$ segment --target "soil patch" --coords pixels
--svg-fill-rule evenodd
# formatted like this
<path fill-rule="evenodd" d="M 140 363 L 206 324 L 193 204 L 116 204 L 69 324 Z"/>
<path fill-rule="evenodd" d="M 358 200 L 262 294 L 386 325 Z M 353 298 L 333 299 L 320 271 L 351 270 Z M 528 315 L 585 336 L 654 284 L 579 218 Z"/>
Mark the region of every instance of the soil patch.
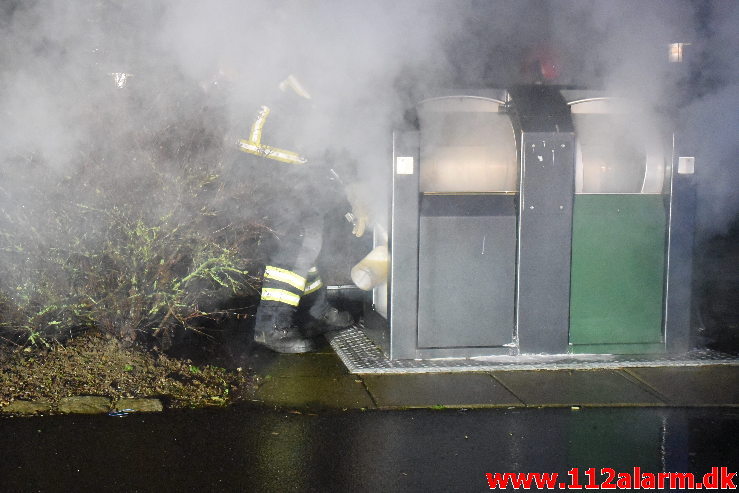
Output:
<path fill-rule="evenodd" d="M 17 400 L 57 402 L 66 397 L 80 395 L 106 396 L 114 400 L 127 397 L 156 397 L 161 399 L 171 408 L 215 406 L 224 406 L 233 402 L 249 398 L 255 386 L 255 378 L 247 371 L 226 369 L 209 365 L 196 365 L 190 360 L 170 357 L 157 350 L 138 346 L 128 347 L 116 338 L 96 333 L 88 333 L 61 344 L 54 344 L 51 348 L 41 351 L 24 348 L 0 351 L 0 407 Z"/>

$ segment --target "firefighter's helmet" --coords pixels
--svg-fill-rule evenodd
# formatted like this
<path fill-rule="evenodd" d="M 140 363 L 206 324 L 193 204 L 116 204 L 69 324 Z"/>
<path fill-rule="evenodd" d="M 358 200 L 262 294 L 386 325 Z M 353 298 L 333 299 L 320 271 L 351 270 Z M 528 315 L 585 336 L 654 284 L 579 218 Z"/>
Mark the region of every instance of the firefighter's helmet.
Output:
<path fill-rule="evenodd" d="M 523 76 L 531 82 L 542 83 L 549 83 L 554 82 L 561 76 L 561 66 L 559 57 L 555 51 L 549 45 L 538 45 L 529 51 L 524 60 L 522 71 Z"/>

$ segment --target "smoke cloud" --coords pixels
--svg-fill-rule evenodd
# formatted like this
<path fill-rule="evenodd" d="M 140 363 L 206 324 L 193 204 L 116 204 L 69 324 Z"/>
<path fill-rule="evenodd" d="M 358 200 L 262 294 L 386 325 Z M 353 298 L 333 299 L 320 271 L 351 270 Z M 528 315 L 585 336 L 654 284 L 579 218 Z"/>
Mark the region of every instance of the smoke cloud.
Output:
<path fill-rule="evenodd" d="M 545 46 L 558 56 L 559 84 L 603 89 L 608 93 L 639 98 L 653 115 L 675 117 L 676 101 L 688 99 L 676 117 L 694 143 L 700 182 L 701 216 L 705 230 L 720 231 L 739 209 L 736 191 L 737 65 L 737 9 L 733 2 L 576 1 L 572 2 L 445 0 L 372 1 L 228 0 L 200 1 L 36 0 L 3 3 L 0 25 L 0 201 L 6 234 L 18 224 L 7 218 L 23 216 L 39 244 L 53 245 L 63 240 L 43 234 L 64 198 L 92 207 L 140 205 L 146 217 L 161 218 L 193 193 L 192 181 L 208 182 L 218 163 L 224 130 L 247 132 L 257 106 L 291 72 L 306 82 L 320 116 L 303 139 L 347 154 L 380 203 L 384 203 L 392 129 L 401 124 L 406 110 L 420 99 L 444 88 L 504 87 L 530 80 L 525 60 L 533 48 Z M 689 42 L 697 58 L 678 68 L 664 63 L 670 42 Z M 79 227 L 67 234 L 103 241 L 94 231 L 106 228 L 101 220 L 80 214 Z M 211 88 L 227 79 L 231 87 L 221 107 L 214 103 Z M 243 208 L 232 208 L 227 222 L 235 223 L 249 215 Z M 6 256 L 0 273 L 17 268 L 18 256 Z"/>
<path fill-rule="evenodd" d="M 109 105 L 114 72 L 131 74 L 128 85 L 148 85 L 149 102 L 184 98 L 173 94 L 188 84 L 203 86 L 224 70 L 238 74 L 227 106 L 232 125 L 247 129 L 256 105 L 290 72 L 306 78 L 323 118 L 310 129 L 319 142 L 350 149 L 370 177 L 386 166 L 388 134 L 410 104 L 440 88 L 505 86 L 522 81 L 521 71 L 527 52 L 537 45 L 550 45 L 562 67 L 559 83 L 602 88 L 609 93 L 637 97 L 658 108 L 675 100 L 686 81 L 664 62 L 667 43 L 677 41 L 710 44 L 711 70 L 726 72 L 715 76 L 726 81 L 735 63 L 731 17 L 737 11 L 725 2 L 672 2 L 668 5 L 630 1 L 569 2 L 407 1 L 403 2 L 277 1 L 250 0 L 126 2 L 92 0 L 63 3 L 42 1 L 6 3 L 3 30 L 3 95 L 0 107 L 6 118 L 0 149 L 5 156 L 28 154 L 29 150 L 57 169 L 76 160 L 76 148 L 90 140 L 97 124 L 90 115 Z M 164 109 L 145 113 L 155 127 L 170 124 Z"/>

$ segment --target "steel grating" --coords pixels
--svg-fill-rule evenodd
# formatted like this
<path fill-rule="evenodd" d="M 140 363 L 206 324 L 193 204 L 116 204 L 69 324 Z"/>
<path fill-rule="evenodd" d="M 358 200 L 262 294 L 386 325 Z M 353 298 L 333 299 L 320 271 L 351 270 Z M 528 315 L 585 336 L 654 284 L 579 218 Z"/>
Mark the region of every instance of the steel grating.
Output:
<path fill-rule="evenodd" d="M 722 365 L 739 365 L 739 357 L 709 350 L 696 350 L 682 354 L 614 355 L 577 355 L 571 354 L 547 355 L 494 356 L 464 359 L 392 360 L 388 359 L 384 354 L 363 332 L 361 323 L 340 332 L 331 333 L 326 336 L 334 350 L 350 372 L 356 374 L 446 373 L 453 372 L 477 372 L 525 370 L 586 369 L 605 369 L 637 367 L 668 367 Z"/>

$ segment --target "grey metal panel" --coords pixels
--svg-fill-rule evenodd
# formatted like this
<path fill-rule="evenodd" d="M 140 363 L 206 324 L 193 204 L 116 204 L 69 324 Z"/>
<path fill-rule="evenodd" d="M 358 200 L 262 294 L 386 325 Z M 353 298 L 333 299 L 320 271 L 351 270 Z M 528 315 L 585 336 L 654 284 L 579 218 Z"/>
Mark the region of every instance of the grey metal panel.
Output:
<path fill-rule="evenodd" d="M 517 327 L 519 347 L 523 353 L 566 353 L 568 345 L 571 242 L 572 230 L 572 210 L 574 187 L 575 150 L 573 133 L 525 132 L 521 136 L 522 177 L 519 228 L 519 243 Z"/>
<path fill-rule="evenodd" d="M 481 347 L 425 348 L 417 348 L 415 360 L 424 359 L 455 358 L 470 358 L 494 356 L 509 356 L 517 354 L 517 348 L 507 346 Z"/>
<path fill-rule="evenodd" d="M 383 290 L 381 287 L 375 287 L 370 293 L 365 293 L 364 304 L 364 327 L 367 334 L 382 351 L 386 354 L 390 354 L 390 332 L 388 320 L 386 319 L 388 303 L 388 293 L 389 291 L 385 285 Z M 373 237 L 372 248 L 382 245 L 386 245 L 387 239 L 386 232 L 380 233 L 379 228 L 375 227 L 373 233 Z M 388 196 L 387 212 L 388 210 L 387 225 L 391 224 L 389 216 L 390 205 Z M 378 305 L 384 306 L 385 310 L 384 312 L 377 310 Z M 391 181 L 388 177 L 388 189 Z"/>
<path fill-rule="evenodd" d="M 372 303 L 366 302 L 364 308 L 364 324 L 363 329 L 366 334 L 381 351 L 387 355 L 390 353 L 390 333 L 388 321 L 373 309 Z"/>
<path fill-rule="evenodd" d="M 422 205 L 422 215 L 420 219 L 418 348 L 443 348 L 500 346 L 513 343 L 515 299 L 516 222 L 514 196 L 502 196 L 427 197 L 437 204 L 432 207 Z M 457 213 L 449 216 L 437 215 L 445 212 Z M 486 213 L 480 205 L 488 207 L 487 215 L 476 215 Z"/>
<path fill-rule="evenodd" d="M 393 135 L 393 169 L 390 236 L 389 243 L 390 258 L 388 319 L 390 328 L 390 359 L 411 359 L 415 357 L 418 307 L 418 258 L 419 216 L 419 132 L 404 132 Z M 398 169 L 398 160 L 401 156 L 413 158 L 411 173 L 406 169 Z"/>
<path fill-rule="evenodd" d="M 691 326 L 692 272 L 696 201 L 696 196 L 694 174 L 677 174 L 677 154 L 675 152 L 672 177 L 670 184 L 667 256 L 665 295 L 665 306 L 664 329 L 666 345 L 669 352 L 685 352 L 690 348 Z"/>
<path fill-rule="evenodd" d="M 512 100 L 513 119 L 514 125 L 518 130 L 525 132 L 541 132 L 564 133 L 573 132 L 573 127 L 570 109 L 560 92 L 555 86 L 535 85 L 533 86 L 519 86 L 509 89 Z"/>

